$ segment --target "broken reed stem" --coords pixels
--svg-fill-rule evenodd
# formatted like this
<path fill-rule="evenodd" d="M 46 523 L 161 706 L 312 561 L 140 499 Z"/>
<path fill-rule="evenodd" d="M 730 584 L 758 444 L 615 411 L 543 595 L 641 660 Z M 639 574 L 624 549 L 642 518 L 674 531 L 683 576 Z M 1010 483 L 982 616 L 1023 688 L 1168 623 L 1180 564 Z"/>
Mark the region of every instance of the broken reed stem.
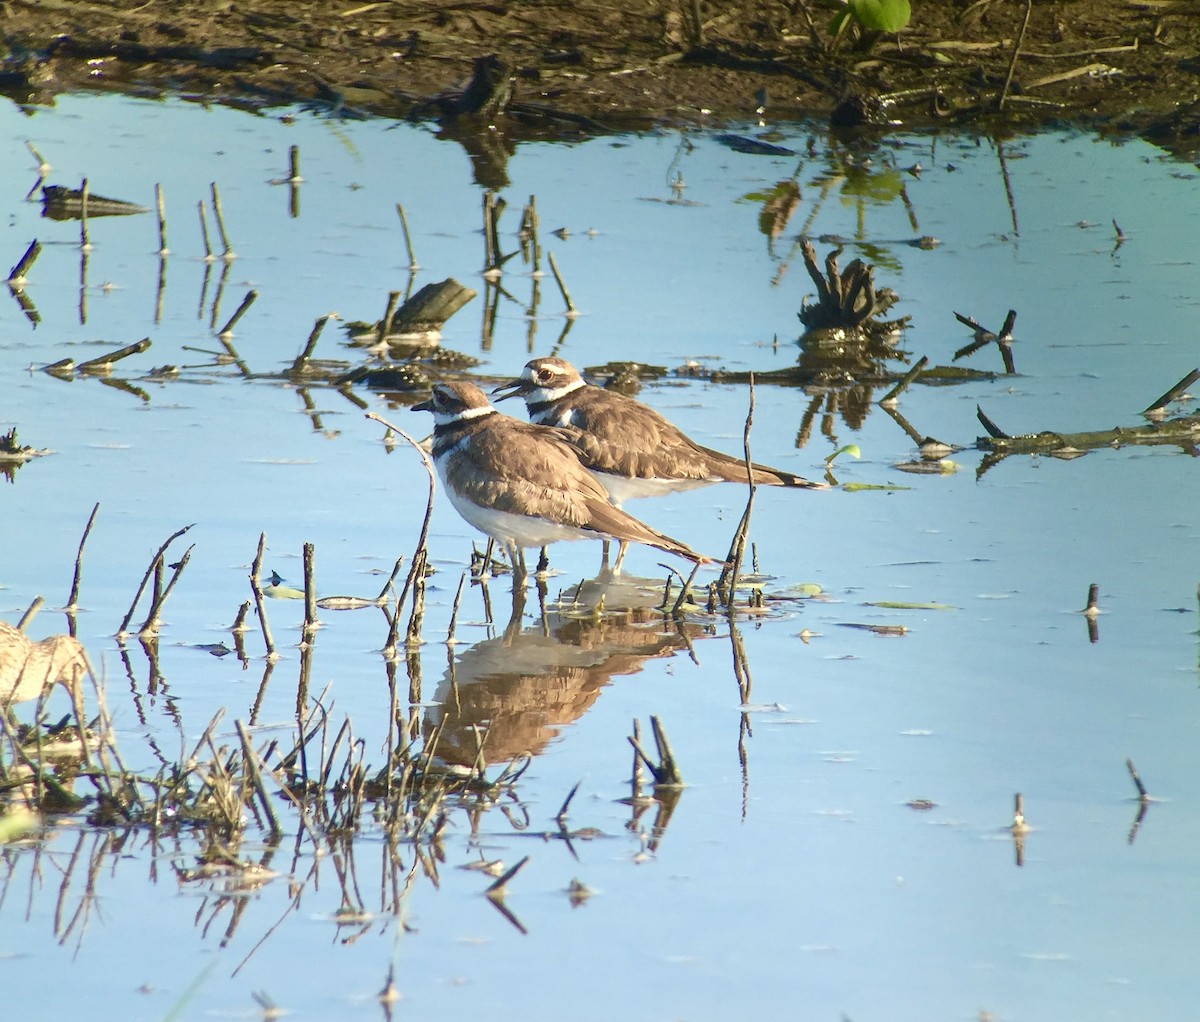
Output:
<path fill-rule="evenodd" d="M 572 315 L 576 315 L 577 311 L 574 305 L 569 292 L 563 280 L 558 268 L 554 257 L 552 251 L 547 250 L 547 257 L 552 273 L 561 293 L 567 307 L 568 314 Z"/>
<path fill-rule="evenodd" d="M 401 296 L 400 291 L 389 291 L 385 312 L 379 323 L 378 334 L 378 340 L 383 343 L 389 335 Z"/>
<path fill-rule="evenodd" d="M 497 251 L 494 236 L 494 222 L 491 214 L 495 200 L 495 195 L 488 189 L 482 197 L 483 209 L 483 229 L 485 245 L 485 272 L 497 269 Z"/>
<path fill-rule="evenodd" d="M 35 239 L 30 244 L 21 258 L 8 275 L 7 282 L 12 285 L 20 285 L 26 283 L 26 273 L 39 256 L 41 249 L 40 242 Z"/>
<path fill-rule="evenodd" d="M 673 605 L 671 610 L 672 616 L 677 616 L 680 612 L 690 593 L 692 584 L 700 568 L 700 563 L 696 562 L 693 566 L 688 578 L 683 583 L 680 592 Z"/>
<path fill-rule="evenodd" d="M 261 532 L 255 557 L 249 578 L 255 603 L 266 648 L 266 654 L 269 660 L 273 660 L 278 657 L 268 623 L 261 586 L 259 580 L 265 548 L 265 532 Z"/>
<path fill-rule="evenodd" d="M 453 602 L 451 616 L 449 623 L 446 641 L 447 645 L 452 645 L 456 642 L 455 637 L 456 623 L 460 605 L 465 586 L 466 581 L 469 571 L 465 571 L 461 574 L 459 584 Z"/>
<path fill-rule="evenodd" d="M 392 587 L 402 565 L 403 556 L 397 558 L 391 573 L 384 585 L 381 589 L 379 594 L 373 602 L 378 605 L 386 604 L 387 596 Z"/>
<path fill-rule="evenodd" d="M 200 225 L 204 250 L 204 262 L 211 263 L 215 260 L 211 247 L 207 224 L 206 209 L 204 200 L 199 200 L 198 206 Z"/>
<path fill-rule="evenodd" d="M 98 501 L 94 506 L 87 522 L 79 543 L 75 562 L 73 582 L 68 600 L 64 609 L 69 613 L 74 613 L 78 608 L 78 596 L 81 583 L 82 562 L 85 543 L 94 525 L 100 505 Z"/>
<path fill-rule="evenodd" d="M 147 636 L 156 635 L 161 624 L 160 612 L 163 605 L 170 594 L 190 559 L 191 554 L 194 549 L 194 543 L 185 552 L 175 567 L 171 578 L 165 587 L 157 591 L 146 618 L 139 630 L 139 636 Z M 160 570 L 162 566 L 161 556 L 157 563 Z"/>
<path fill-rule="evenodd" d="M 1088 595 L 1084 612 L 1085 615 L 1094 617 L 1099 613 L 1098 604 L 1098 593 L 1099 589 L 1098 584 L 1092 583 L 1089 587 Z"/>
<path fill-rule="evenodd" d="M 303 561 L 305 610 L 304 633 L 306 638 L 319 627 L 316 610 L 314 556 L 314 546 L 310 541 L 303 544 Z"/>
<path fill-rule="evenodd" d="M 1200 379 L 1200 368 L 1194 369 L 1176 384 L 1152 403 L 1144 410 L 1143 414 L 1160 411 L 1172 402 L 1182 396 L 1190 386 Z"/>
<path fill-rule="evenodd" d="M 256 751 L 254 750 L 245 724 L 240 720 L 236 720 L 235 725 L 242 747 L 244 767 L 264 814 L 268 820 L 271 837 L 276 840 L 283 832 L 271 800 L 265 788 Z"/>
<path fill-rule="evenodd" d="M 919 374 L 928 364 L 929 360 L 927 356 L 923 356 L 918 361 L 892 389 L 880 399 L 879 404 L 883 405 L 889 402 L 894 402 L 897 397 L 910 386 Z"/>
<path fill-rule="evenodd" d="M 227 262 L 233 260 L 236 256 L 231 247 L 225 226 L 219 192 L 216 183 L 212 182 L 210 186 L 215 220 L 223 247 L 223 257 Z"/>
<path fill-rule="evenodd" d="M 243 601 L 235 617 L 235 622 L 230 626 L 230 631 L 234 633 L 243 633 L 249 630 L 249 626 L 246 623 L 246 618 L 251 605 L 250 601 Z"/>
<path fill-rule="evenodd" d="M 539 219 L 536 208 L 536 196 L 531 194 L 524 215 L 524 225 L 529 235 L 531 250 L 531 275 L 536 280 L 543 276 L 540 266 L 540 258 L 541 250 L 538 231 L 539 227 Z"/>
<path fill-rule="evenodd" d="M 22 615 L 16 627 L 18 631 L 24 632 L 27 626 L 41 609 L 45 602 L 43 597 L 37 596 Z"/>
<path fill-rule="evenodd" d="M 396 208 L 400 221 L 406 249 L 409 260 L 409 270 L 416 270 L 420 268 L 415 256 L 410 233 L 404 208 L 402 204 L 397 203 Z"/>
<path fill-rule="evenodd" d="M 105 372 L 111 368 L 111 364 L 132 355 L 144 352 L 151 346 L 151 339 L 147 337 L 113 351 L 81 363 L 75 367 L 78 373 L 86 373 Z"/>
<path fill-rule="evenodd" d="M 300 174 L 299 167 L 299 146 L 294 144 L 289 147 L 289 175 L 287 179 L 289 183 L 299 183 L 303 180 Z"/>
<path fill-rule="evenodd" d="M 997 103 L 997 112 L 1003 112 L 1006 104 L 1020 53 L 1032 13 L 1033 0 L 1026 0 L 1025 11 L 1021 26 L 1014 47 L 1012 56 L 1002 89 L 999 95 Z"/>
<path fill-rule="evenodd" d="M 336 317 L 337 313 L 330 313 L 318 318 L 315 322 L 304 349 L 293 362 L 289 372 L 295 374 L 300 374 L 307 371 L 308 365 L 319 338 L 328 320 Z"/>
<path fill-rule="evenodd" d="M 222 338 L 227 338 L 231 337 L 233 328 L 236 324 L 258 297 L 258 291 L 252 288 L 246 295 L 236 311 L 222 329 L 219 331 L 218 336 Z"/>
<path fill-rule="evenodd" d="M 417 451 L 421 458 L 429 479 L 427 505 L 418 540 L 404 587 L 396 605 L 395 614 L 397 620 L 407 594 L 414 584 L 418 570 L 424 570 L 426 544 L 432 515 L 436 485 L 436 470 L 429 455 L 420 444 L 405 432 L 374 412 L 368 411 L 365 417 L 379 422 L 399 436 Z"/>
<path fill-rule="evenodd" d="M 1014 797 L 1014 808 L 1013 821 L 1010 828 L 1014 834 L 1024 834 L 1029 828 L 1023 813 L 1023 797 L 1021 793 L 1016 793 Z"/>
<path fill-rule="evenodd" d="M 160 246 L 157 254 L 164 257 L 170 253 L 167 244 L 167 234 L 165 212 L 165 205 L 162 187 L 160 183 L 155 183 L 155 190 L 156 208 Z"/>
<path fill-rule="evenodd" d="M 1151 800 L 1147 790 L 1130 758 L 1126 758 L 1126 764 L 1127 768 L 1139 794 L 1139 800 L 1144 803 Z"/>
<path fill-rule="evenodd" d="M 52 168 L 31 142 L 26 141 L 26 146 L 28 150 L 38 162 L 37 169 L 43 176 Z"/>
<path fill-rule="evenodd" d="M 174 540 L 184 535 L 193 527 L 194 523 L 186 526 L 176 531 L 160 546 L 147 567 L 130 607 L 120 625 L 117 632 L 118 636 L 128 635 L 127 629 L 148 582 L 155 570 L 160 566 L 166 550 Z"/>
<path fill-rule="evenodd" d="M 81 189 L 80 246 L 82 250 L 86 252 L 91 250 L 92 246 L 89 239 L 88 228 L 89 185 L 88 179 L 84 178 L 81 183 Z"/>
<path fill-rule="evenodd" d="M 718 587 L 722 592 L 728 608 L 732 609 L 740 569 L 744 554 L 755 495 L 757 487 L 753 480 L 753 475 L 750 440 L 755 402 L 754 377 L 752 372 L 749 379 L 749 400 L 743 435 L 744 458 L 747 472 L 748 494 L 747 503 L 731 542 L 725 565 L 718 581 Z"/>
<path fill-rule="evenodd" d="M 411 574 L 412 581 L 412 606 L 406 633 L 406 645 L 412 647 L 419 646 L 425 606 L 426 572 L 428 560 L 427 549 L 423 544 L 414 556 Z"/>

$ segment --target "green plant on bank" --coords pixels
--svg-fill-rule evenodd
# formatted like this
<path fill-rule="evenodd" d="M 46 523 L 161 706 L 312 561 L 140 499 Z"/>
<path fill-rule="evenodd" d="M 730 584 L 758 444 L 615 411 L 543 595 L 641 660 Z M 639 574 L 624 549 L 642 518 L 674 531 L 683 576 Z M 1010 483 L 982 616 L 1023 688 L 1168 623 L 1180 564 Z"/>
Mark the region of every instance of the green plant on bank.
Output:
<path fill-rule="evenodd" d="M 851 26 L 856 34 L 855 48 L 864 52 L 871 50 L 881 34 L 898 32 L 907 25 L 911 17 L 910 0 L 846 0 L 845 4 L 834 16 L 828 25 L 832 38 L 829 50 L 834 50 L 843 34 Z"/>

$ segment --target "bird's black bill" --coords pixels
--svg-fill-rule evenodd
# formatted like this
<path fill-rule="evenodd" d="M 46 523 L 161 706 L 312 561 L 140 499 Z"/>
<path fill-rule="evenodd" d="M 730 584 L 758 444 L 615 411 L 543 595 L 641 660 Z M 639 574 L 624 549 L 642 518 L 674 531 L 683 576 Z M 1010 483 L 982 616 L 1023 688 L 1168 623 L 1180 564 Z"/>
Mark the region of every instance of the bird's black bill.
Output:
<path fill-rule="evenodd" d="M 411 406 L 410 411 L 433 411 L 432 399 L 428 399 Z"/>
<path fill-rule="evenodd" d="M 523 396 L 529 389 L 527 382 L 522 379 L 515 379 L 499 385 L 492 389 L 491 396 L 498 401 L 518 396 Z"/>

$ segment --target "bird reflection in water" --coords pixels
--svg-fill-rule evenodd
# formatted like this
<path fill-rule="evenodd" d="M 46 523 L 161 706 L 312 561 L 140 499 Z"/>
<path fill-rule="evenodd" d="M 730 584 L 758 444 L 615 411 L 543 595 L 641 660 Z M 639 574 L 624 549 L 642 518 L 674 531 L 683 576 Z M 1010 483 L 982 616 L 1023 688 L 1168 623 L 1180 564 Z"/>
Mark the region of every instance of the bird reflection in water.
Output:
<path fill-rule="evenodd" d="M 539 614 L 525 627 L 525 588 L 515 587 L 511 615 L 503 634 L 477 642 L 453 659 L 435 695 L 436 705 L 427 712 L 424 725 L 427 738 L 442 728 L 435 752 L 445 762 L 470 767 L 482 759 L 490 765 L 540 753 L 565 727 L 583 716 L 613 677 L 637 673 L 645 662 L 691 649 L 692 641 L 709 633 L 706 625 L 675 619 L 662 609 L 662 583 L 650 588 L 633 579 L 617 577 L 586 581 L 549 605 L 539 598 Z"/>

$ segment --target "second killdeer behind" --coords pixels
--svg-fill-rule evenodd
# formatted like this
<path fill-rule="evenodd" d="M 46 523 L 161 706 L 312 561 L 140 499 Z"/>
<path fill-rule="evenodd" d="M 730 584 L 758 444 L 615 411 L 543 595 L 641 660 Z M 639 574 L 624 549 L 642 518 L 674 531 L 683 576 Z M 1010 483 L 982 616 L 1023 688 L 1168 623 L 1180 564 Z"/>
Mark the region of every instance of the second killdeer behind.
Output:
<path fill-rule="evenodd" d="M 575 431 L 543 427 L 504 415 L 494 409 L 481 389 L 468 381 L 435 384 L 431 398 L 412 407 L 434 413 L 433 457 L 447 496 L 460 515 L 470 524 L 507 547 L 517 578 L 525 577 L 524 548 L 544 546 L 557 540 L 616 539 L 623 545 L 635 541 L 701 564 L 710 561 L 680 542 L 649 527 L 610 502 L 606 491 L 583 465 L 570 441 Z"/>
<path fill-rule="evenodd" d="M 574 366 L 558 357 L 539 357 L 527 362 L 520 377 L 493 390 L 500 400 L 519 395 L 524 398 L 531 421 L 544 425 L 573 427 L 582 432 L 576 443 L 583 461 L 596 475 L 617 506 L 631 498 L 658 495 L 722 481 L 747 482 L 746 461 L 699 445 L 653 409 L 627 396 L 586 383 Z M 752 463 L 752 477 L 755 484 L 820 489 L 826 486 L 768 466 Z"/>

